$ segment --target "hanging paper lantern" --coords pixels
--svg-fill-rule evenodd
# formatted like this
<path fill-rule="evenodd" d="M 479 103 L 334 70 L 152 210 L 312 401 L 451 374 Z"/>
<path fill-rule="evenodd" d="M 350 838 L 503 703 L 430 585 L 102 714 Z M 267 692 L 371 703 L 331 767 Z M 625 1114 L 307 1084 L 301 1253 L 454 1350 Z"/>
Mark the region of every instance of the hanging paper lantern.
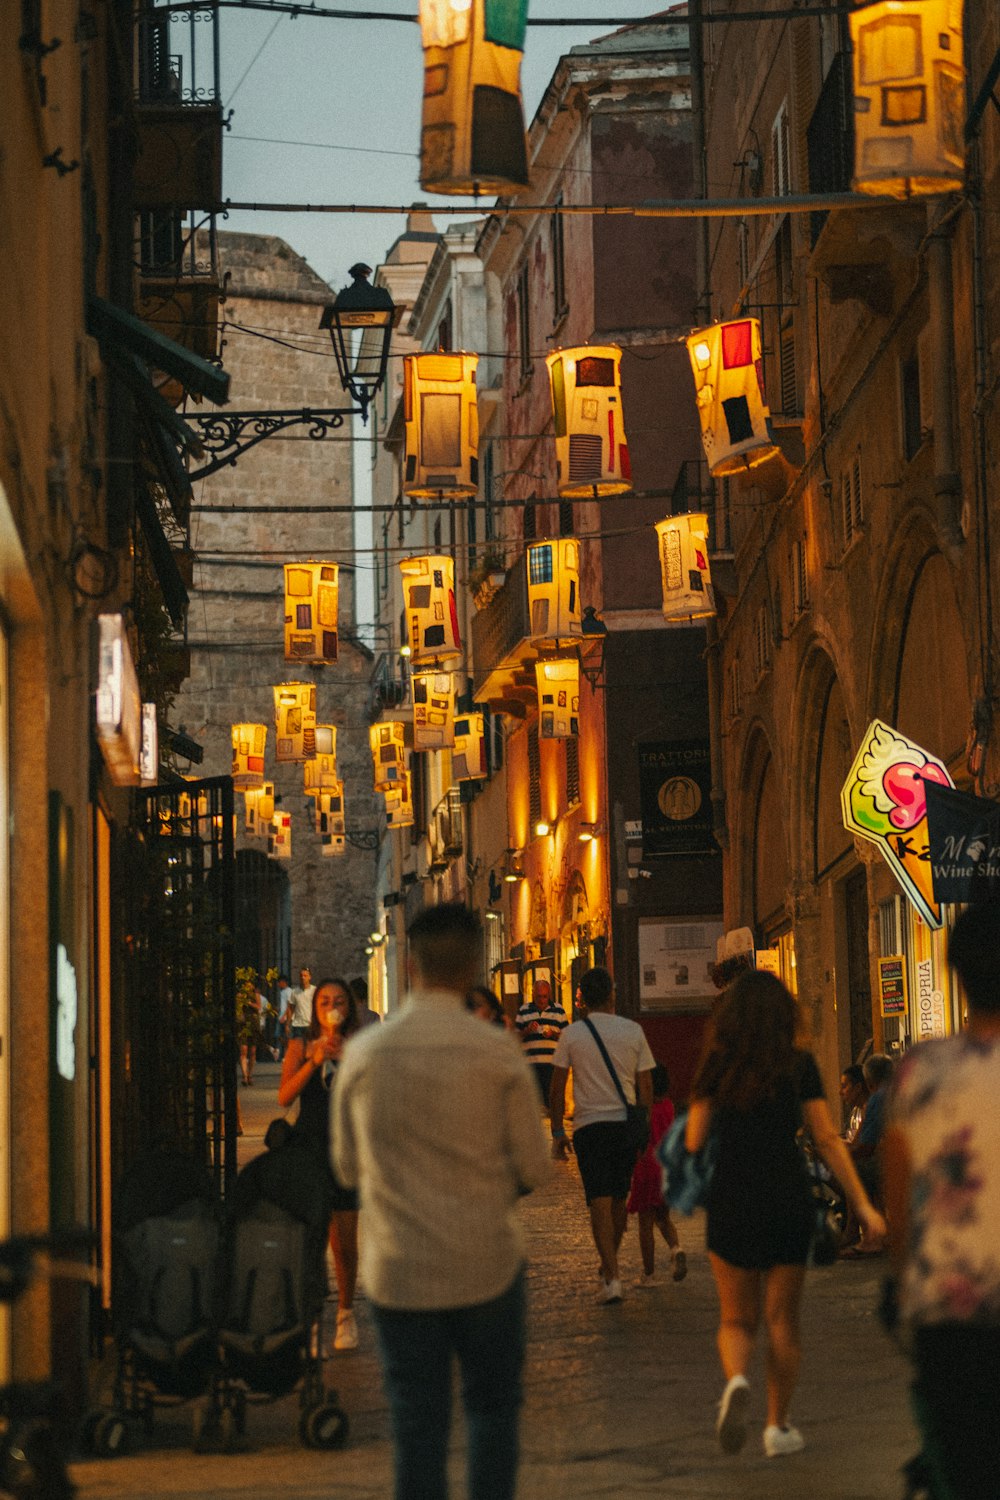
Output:
<path fill-rule="evenodd" d="M 336 756 L 336 726 L 328 724 L 315 726 L 316 755 L 304 763 L 304 791 L 307 796 L 314 795 L 320 791 L 329 790 L 338 784 Z"/>
<path fill-rule="evenodd" d="M 315 754 L 315 729 L 316 725 L 315 686 L 307 683 L 290 682 L 274 686 L 276 738 L 276 760 L 280 763 L 299 763 L 312 759 Z"/>
<path fill-rule="evenodd" d="M 456 719 L 454 728 L 455 740 L 452 756 L 452 776 L 455 781 L 461 781 L 485 778 L 487 774 L 484 714 L 479 711 Z"/>
<path fill-rule="evenodd" d="M 408 772 L 401 783 L 394 789 L 385 793 L 385 802 L 387 826 L 391 828 L 400 828 L 412 826 L 414 822 L 414 812 L 412 798 L 411 778 Z"/>
<path fill-rule="evenodd" d="M 339 782 L 332 790 L 320 792 L 317 798 L 316 825 L 321 841 L 321 854 L 327 857 L 340 855 L 346 853 L 346 828 L 343 783 Z"/>
<path fill-rule="evenodd" d="M 709 616 L 715 613 L 714 595 L 711 582 L 707 543 L 708 519 L 705 513 L 691 513 L 671 517 L 655 524 L 660 554 L 664 618 L 669 621 L 681 621 Z"/>
<path fill-rule="evenodd" d="M 575 657 L 564 659 L 540 659 L 536 664 L 540 737 L 544 739 L 571 738 L 579 733 L 579 660 Z"/>
<path fill-rule="evenodd" d="M 853 188 L 862 192 L 907 197 L 916 194 L 935 194 L 961 190 L 964 179 L 965 74 L 963 62 L 962 11 L 960 0 L 884 0 L 849 12 L 853 62 L 855 154 Z"/>
<path fill-rule="evenodd" d="M 244 830 L 247 836 L 256 838 L 265 837 L 274 816 L 275 807 L 273 782 L 266 782 L 261 786 L 247 789 L 244 794 L 245 804 Z"/>
<path fill-rule="evenodd" d="M 454 562 L 447 555 L 431 555 L 405 559 L 399 563 L 402 580 L 408 640 L 411 650 L 411 663 L 438 662 L 462 655 L 454 588 Z"/>
<path fill-rule="evenodd" d="M 405 774 L 406 757 L 405 742 L 405 724 L 399 721 L 373 724 L 369 732 L 373 762 L 374 786 L 376 791 L 388 791 L 400 783 Z"/>
<path fill-rule="evenodd" d="M 631 490 L 631 468 L 622 410 L 620 372 L 621 350 L 614 346 L 585 346 L 555 351 L 547 355 L 556 446 L 558 494 L 566 498 L 617 494 Z"/>
<path fill-rule="evenodd" d="M 535 642 L 580 636 L 581 620 L 579 594 L 579 544 L 575 538 L 569 537 L 533 543 L 528 547 L 526 559 L 530 639 Z"/>
<path fill-rule="evenodd" d="M 338 565 L 330 562 L 285 563 L 284 655 L 286 660 L 307 663 L 336 663 L 338 656 Z"/>
<path fill-rule="evenodd" d="M 267 726 L 260 723 L 235 723 L 231 729 L 232 751 L 232 776 L 234 789 L 243 790 L 262 786 L 264 781 L 265 754 Z"/>
<path fill-rule="evenodd" d="M 419 0 L 419 14 L 424 60 L 424 81 L 420 181 L 426 191 L 448 194 L 505 194 L 525 187 L 529 183 L 523 109 L 520 94 L 520 73 L 528 0 Z"/>
<path fill-rule="evenodd" d="M 764 399 L 760 325 L 758 319 L 746 318 L 693 331 L 686 341 L 694 376 L 703 447 L 710 471 L 714 476 L 740 472 L 772 457 L 778 451 L 770 428 L 770 413 Z"/>
<path fill-rule="evenodd" d="M 452 747 L 454 742 L 455 686 L 452 674 L 435 671 L 414 672 L 412 680 L 414 723 L 414 750 L 419 751 Z"/>
<path fill-rule="evenodd" d="M 271 822 L 268 843 L 268 852 L 269 856 L 280 859 L 291 860 L 291 815 L 287 813 L 276 811 Z"/>
<path fill-rule="evenodd" d="M 478 487 L 478 415 L 476 381 L 477 355 L 461 353 L 430 353 L 404 357 L 405 458 L 403 492 L 410 497 L 460 497 L 476 495 Z"/>
<path fill-rule="evenodd" d="M 323 834 L 321 838 L 321 857 L 338 857 L 346 854 L 346 839 L 344 835 L 332 834 Z"/>

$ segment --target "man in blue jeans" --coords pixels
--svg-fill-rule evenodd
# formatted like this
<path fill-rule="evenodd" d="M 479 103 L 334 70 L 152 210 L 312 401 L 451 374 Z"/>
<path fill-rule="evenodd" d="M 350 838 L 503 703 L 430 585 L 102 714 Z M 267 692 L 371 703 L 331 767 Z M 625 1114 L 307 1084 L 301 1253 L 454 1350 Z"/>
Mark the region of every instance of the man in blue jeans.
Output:
<path fill-rule="evenodd" d="M 515 1493 L 525 1331 L 524 1250 L 516 1199 L 542 1182 L 548 1173 L 548 1147 L 538 1119 L 537 1090 L 519 1047 L 505 1030 L 485 1024 L 466 1009 L 466 995 L 479 977 L 483 935 L 478 917 L 460 904 L 444 904 L 421 912 L 408 929 L 410 992 L 399 1012 L 351 1037 L 337 1072 L 331 1107 L 331 1160 L 339 1182 L 359 1188 L 365 1216 L 360 1267 L 379 1344 L 394 1438 L 396 1500 L 445 1500 L 453 1356 L 459 1363 L 468 1442 L 469 1500 L 511 1500 Z"/>

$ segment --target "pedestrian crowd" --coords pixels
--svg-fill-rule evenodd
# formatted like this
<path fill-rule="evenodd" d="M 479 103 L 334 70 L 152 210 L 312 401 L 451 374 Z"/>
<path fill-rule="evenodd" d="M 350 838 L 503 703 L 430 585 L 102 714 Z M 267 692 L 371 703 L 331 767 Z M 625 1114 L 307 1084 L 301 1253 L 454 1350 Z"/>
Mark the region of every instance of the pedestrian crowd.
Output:
<path fill-rule="evenodd" d="M 389 1401 L 398 1500 L 444 1500 L 455 1360 L 465 1421 L 470 1500 L 508 1500 L 515 1494 L 526 1321 L 524 1245 L 516 1204 L 546 1179 L 549 1158 L 576 1158 L 596 1256 L 595 1300 L 611 1310 L 627 1295 L 618 1256 L 630 1215 L 637 1224 L 642 1267 L 637 1290 L 657 1283 L 656 1242 L 666 1245 L 670 1278 L 683 1282 L 689 1265 L 670 1207 L 704 1206 L 707 1254 L 719 1302 L 717 1344 L 723 1386 L 715 1420 L 718 1445 L 730 1456 L 745 1447 L 754 1403 L 750 1361 L 761 1329 L 765 1341 L 763 1453 L 770 1459 L 794 1455 L 807 1441 L 790 1416 L 801 1357 L 800 1314 L 808 1263 L 819 1254 L 829 1204 L 842 1209 L 841 1257 L 889 1254 L 884 1319 L 905 1339 L 915 1367 L 914 1405 L 923 1441 L 912 1492 L 937 1500 L 984 1500 L 1000 1496 L 1000 1443 L 991 1378 L 1000 1349 L 1000 1116 L 994 1105 L 1000 1077 L 1000 907 L 972 907 L 957 919 L 948 952 L 968 1002 L 968 1028 L 957 1036 L 911 1049 L 898 1067 L 879 1053 L 845 1069 L 840 1081 L 843 1132 L 830 1114 L 815 1058 L 803 1043 L 797 1002 L 777 977 L 741 964 L 732 972 L 711 1014 L 686 1110 L 676 1117 L 667 1068 L 655 1059 L 641 1025 L 617 1013 L 614 978 L 599 966 L 580 975 L 571 1020 L 553 996 L 551 970 L 536 969 L 532 991 L 512 1016 L 478 977 L 483 934 L 477 916 L 456 903 L 423 910 L 408 930 L 409 992 L 399 1011 L 380 1027 L 362 982 L 301 974 L 297 990 L 282 979 L 278 1011 L 282 1109 L 298 1104 L 297 1135 L 322 1160 L 330 1207 L 329 1240 L 337 1281 L 336 1352 L 357 1347 L 354 1295 L 359 1271 L 358 1208 L 365 1208 L 359 1260 Z"/>

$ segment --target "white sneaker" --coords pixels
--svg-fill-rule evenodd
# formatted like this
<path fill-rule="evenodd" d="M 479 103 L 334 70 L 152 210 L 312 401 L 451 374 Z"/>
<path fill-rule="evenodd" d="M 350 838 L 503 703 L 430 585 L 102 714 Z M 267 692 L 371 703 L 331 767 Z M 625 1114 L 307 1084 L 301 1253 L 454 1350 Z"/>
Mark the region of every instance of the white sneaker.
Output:
<path fill-rule="evenodd" d="M 744 1375 L 733 1375 L 728 1383 L 720 1400 L 716 1428 L 718 1439 L 723 1452 L 729 1454 L 738 1453 L 744 1445 L 747 1436 L 746 1425 L 750 1394 L 749 1384 Z"/>
<path fill-rule="evenodd" d="M 655 1271 L 648 1273 L 642 1272 L 635 1284 L 637 1288 L 651 1288 L 659 1284 L 658 1278 Z"/>
<path fill-rule="evenodd" d="M 349 1309 L 341 1309 L 337 1314 L 335 1336 L 333 1346 L 334 1350 L 339 1351 L 353 1350 L 357 1348 L 359 1340 L 357 1324 L 353 1311 Z"/>
<path fill-rule="evenodd" d="M 770 1458 L 792 1454 L 801 1451 L 804 1447 L 804 1439 L 799 1430 L 790 1425 L 783 1426 L 769 1425 L 764 1428 L 763 1439 L 763 1448 L 766 1456 Z"/>
<path fill-rule="evenodd" d="M 615 1278 L 609 1281 L 602 1281 L 601 1287 L 597 1294 L 597 1300 L 599 1304 L 610 1304 L 620 1302 L 623 1297 L 623 1289 L 620 1279 Z"/>

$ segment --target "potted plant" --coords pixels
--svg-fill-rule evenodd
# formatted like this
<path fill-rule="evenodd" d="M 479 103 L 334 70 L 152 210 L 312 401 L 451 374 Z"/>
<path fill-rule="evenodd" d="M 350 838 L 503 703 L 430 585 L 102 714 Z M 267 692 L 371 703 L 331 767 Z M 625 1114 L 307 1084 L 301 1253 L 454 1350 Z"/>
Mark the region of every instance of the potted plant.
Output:
<path fill-rule="evenodd" d="M 484 553 L 476 567 L 469 573 L 468 586 L 472 594 L 477 609 L 484 609 L 503 585 L 506 579 L 506 568 L 503 556 L 495 550 L 489 550 Z"/>

